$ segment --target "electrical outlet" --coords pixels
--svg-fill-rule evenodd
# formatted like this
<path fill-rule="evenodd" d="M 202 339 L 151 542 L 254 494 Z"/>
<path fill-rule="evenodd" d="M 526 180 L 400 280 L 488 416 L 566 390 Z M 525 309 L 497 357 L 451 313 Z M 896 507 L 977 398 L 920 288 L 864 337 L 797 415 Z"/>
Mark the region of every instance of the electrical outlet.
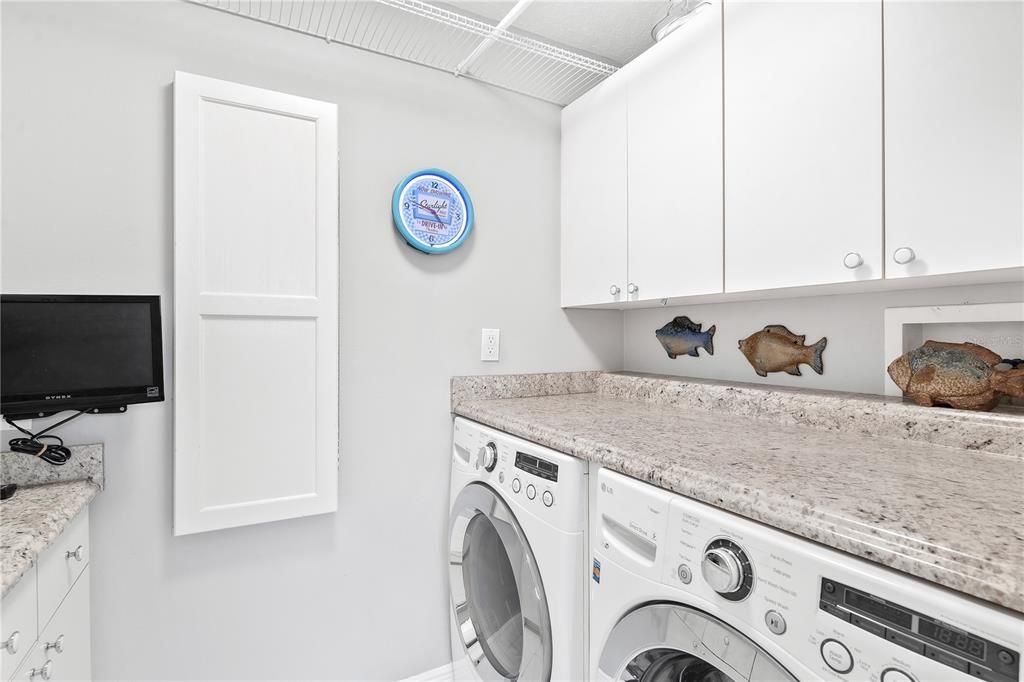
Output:
<path fill-rule="evenodd" d="M 483 328 L 481 338 L 481 361 L 498 362 L 500 358 L 500 329 L 489 329 Z"/>

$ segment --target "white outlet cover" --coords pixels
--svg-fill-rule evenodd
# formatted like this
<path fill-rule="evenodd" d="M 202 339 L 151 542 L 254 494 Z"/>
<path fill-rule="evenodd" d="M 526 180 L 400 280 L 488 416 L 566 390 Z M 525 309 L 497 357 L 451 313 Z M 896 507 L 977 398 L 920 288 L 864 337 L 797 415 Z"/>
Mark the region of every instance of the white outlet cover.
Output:
<path fill-rule="evenodd" d="M 500 358 L 500 329 L 489 329 L 485 328 L 481 330 L 481 360 L 488 362 L 497 362 Z"/>

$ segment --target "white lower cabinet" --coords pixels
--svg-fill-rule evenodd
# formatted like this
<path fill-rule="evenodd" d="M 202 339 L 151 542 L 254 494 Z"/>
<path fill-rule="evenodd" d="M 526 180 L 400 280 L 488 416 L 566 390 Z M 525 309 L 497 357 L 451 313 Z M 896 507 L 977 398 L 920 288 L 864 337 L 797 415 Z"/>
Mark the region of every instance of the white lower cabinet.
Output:
<path fill-rule="evenodd" d="M 88 540 L 88 514 L 85 510 L 40 557 L 2 602 L 4 634 L 9 642 L 14 630 L 18 631 L 16 652 L 12 654 L 9 646 L 3 653 L 3 680 L 32 681 L 48 680 L 61 681 L 91 681 L 90 578 L 87 560 Z"/>

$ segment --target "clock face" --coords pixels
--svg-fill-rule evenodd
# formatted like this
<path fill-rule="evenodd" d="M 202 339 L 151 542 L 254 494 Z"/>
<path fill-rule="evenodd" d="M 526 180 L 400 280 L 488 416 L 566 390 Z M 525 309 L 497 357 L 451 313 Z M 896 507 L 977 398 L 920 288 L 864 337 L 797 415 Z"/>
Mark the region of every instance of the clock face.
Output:
<path fill-rule="evenodd" d="M 473 229 L 473 206 L 465 189 L 455 177 L 439 169 L 429 169 L 412 174 L 396 187 L 393 197 L 393 216 L 396 227 L 409 244 L 421 251 L 428 253 L 446 253 L 459 247 Z"/>

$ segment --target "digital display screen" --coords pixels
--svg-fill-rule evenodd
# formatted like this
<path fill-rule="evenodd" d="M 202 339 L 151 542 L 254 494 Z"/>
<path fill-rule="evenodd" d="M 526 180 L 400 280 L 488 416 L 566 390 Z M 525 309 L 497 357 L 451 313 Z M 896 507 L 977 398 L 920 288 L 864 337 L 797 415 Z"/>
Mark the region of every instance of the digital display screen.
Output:
<path fill-rule="evenodd" d="M 850 606 L 860 611 L 877 617 L 889 623 L 903 627 L 909 630 L 912 624 L 912 617 L 910 613 L 872 597 L 847 589 L 845 593 L 845 603 Z"/>
<path fill-rule="evenodd" d="M 944 627 L 921 617 L 918 627 L 918 633 L 922 636 L 978 659 L 984 661 L 986 657 L 986 642 L 959 631 Z"/>
<path fill-rule="evenodd" d="M 515 466 L 522 470 L 545 479 L 552 481 L 557 481 L 558 465 L 526 453 L 517 452 Z"/>

